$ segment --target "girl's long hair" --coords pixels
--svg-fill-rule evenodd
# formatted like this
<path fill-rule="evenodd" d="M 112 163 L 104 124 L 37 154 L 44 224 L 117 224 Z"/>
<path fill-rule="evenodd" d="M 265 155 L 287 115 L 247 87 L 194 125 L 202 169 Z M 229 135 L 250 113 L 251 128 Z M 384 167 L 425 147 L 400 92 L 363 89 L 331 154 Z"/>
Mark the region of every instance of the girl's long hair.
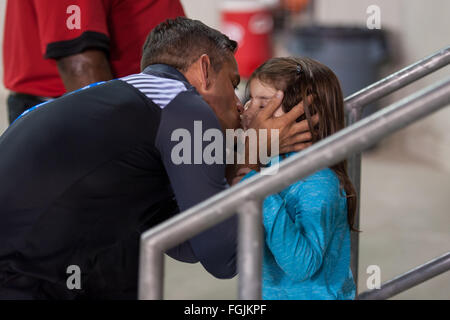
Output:
<path fill-rule="evenodd" d="M 312 144 L 333 134 L 345 127 L 344 104 L 342 91 L 339 81 L 334 73 L 326 66 L 310 58 L 287 57 L 289 58 L 274 58 L 267 61 L 256 70 L 249 79 L 248 85 L 254 78 L 284 92 L 282 107 L 284 112 L 289 112 L 294 106 L 303 101 L 305 113 L 296 121 L 307 120 L 312 133 Z M 347 201 L 347 220 L 352 231 L 360 231 L 353 227 L 357 203 L 357 199 L 355 189 L 348 175 L 347 168 L 347 161 L 343 160 L 331 167 L 339 178 L 341 189 L 345 190 Z M 312 117 L 315 113 L 319 115 L 319 122 L 316 126 L 312 125 Z M 307 96 L 312 96 L 309 104 Z"/>

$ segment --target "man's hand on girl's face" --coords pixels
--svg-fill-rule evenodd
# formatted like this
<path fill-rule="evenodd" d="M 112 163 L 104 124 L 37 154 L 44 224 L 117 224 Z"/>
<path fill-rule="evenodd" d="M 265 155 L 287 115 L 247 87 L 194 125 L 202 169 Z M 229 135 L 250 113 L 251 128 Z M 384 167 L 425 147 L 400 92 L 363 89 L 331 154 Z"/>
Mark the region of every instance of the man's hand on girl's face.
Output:
<path fill-rule="evenodd" d="M 312 136 L 310 130 L 307 119 L 297 123 L 296 119 L 304 113 L 303 101 L 295 106 L 287 113 L 279 117 L 274 116 L 275 111 L 280 107 L 283 99 L 283 91 L 277 91 L 277 93 L 270 99 L 265 108 L 258 112 L 258 113 L 249 124 L 249 128 L 254 128 L 259 134 L 259 129 L 268 129 L 267 150 L 271 150 L 271 133 L 270 131 L 277 128 L 279 132 L 279 153 L 284 153 L 302 150 L 311 145 Z M 319 121 L 318 115 L 312 116 L 312 124 L 315 126 Z M 312 97 L 308 95 L 308 102 L 312 102 Z M 272 154 L 271 156 L 276 156 Z"/>

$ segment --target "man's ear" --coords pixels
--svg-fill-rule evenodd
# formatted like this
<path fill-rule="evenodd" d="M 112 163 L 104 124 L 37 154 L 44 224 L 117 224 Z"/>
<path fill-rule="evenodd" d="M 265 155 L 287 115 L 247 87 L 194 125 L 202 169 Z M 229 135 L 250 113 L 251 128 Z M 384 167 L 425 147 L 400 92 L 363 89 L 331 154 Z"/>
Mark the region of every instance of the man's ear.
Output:
<path fill-rule="evenodd" d="M 206 91 L 211 87 L 213 80 L 213 75 L 211 61 L 208 55 L 207 54 L 203 54 L 199 59 L 200 59 L 200 65 L 201 77 L 202 89 Z"/>

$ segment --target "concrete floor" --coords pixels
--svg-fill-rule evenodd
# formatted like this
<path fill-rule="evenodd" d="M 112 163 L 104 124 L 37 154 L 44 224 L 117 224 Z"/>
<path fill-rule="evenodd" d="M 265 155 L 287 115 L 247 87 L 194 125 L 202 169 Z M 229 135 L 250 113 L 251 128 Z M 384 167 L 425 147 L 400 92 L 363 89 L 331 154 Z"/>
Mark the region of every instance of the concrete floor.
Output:
<path fill-rule="evenodd" d="M 362 171 L 361 220 L 359 275 L 358 287 L 360 292 L 367 290 L 366 283 L 368 276 L 366 270 L 369 265 L 380 266 L 382 283 L 432 259 L 450 251 L 450 195 L 450 173 L 422 160 L 413 158 L 401 150 L 395 145 L 385 144 L 370 152 L 363 155 Z M 199 264 L 192 265 L 180 263 L 170 258 L 166 258 L 165 299 L 237 299 L 237 279 L 227 280 L 218 280 L 206 273 Z M 450 299 L 450 271 L 399 295 L 392 299 Z"/>

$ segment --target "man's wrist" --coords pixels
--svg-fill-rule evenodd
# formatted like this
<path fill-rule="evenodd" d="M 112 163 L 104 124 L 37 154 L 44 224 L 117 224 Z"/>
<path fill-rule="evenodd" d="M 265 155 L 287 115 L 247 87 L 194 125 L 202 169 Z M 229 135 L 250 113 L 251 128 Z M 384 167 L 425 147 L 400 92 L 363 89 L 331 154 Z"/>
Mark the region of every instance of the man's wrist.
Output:
<path fill-rule="evenodd" d="M 260 170 L 260 164 L 258 150 L 258 146 L 250 146 L 250 143 L 248 137 L 247 138 L 245 142 L 245 165 L 238 165 L 240 166 L 249 168 L 253 170 L 258 171 Z M 256 153 L 256 157 L 251 157 L 252 152 Z M 255 160 L 256 158 L 256 163 L 251 163 L 255 161 L 251 161 L 251 160 Z"/>
<path fill-rule="evenodd" d="M 237 167 L 237 171 L 238 171 L 243 168 L 248 168 L 255 171 L 259 171 L 260 169 L 260 165 L 258 164 L 238 164 L 236 165 Z"/>

